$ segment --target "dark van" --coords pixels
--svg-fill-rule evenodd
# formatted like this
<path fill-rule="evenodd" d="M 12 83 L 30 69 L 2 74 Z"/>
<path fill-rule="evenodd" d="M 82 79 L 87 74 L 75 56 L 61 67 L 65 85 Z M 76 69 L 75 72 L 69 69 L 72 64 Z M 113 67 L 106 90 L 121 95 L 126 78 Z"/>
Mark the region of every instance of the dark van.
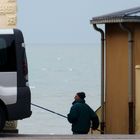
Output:
<path fill-rule="evenodd" d="M 6 121 L 17 120 L 26 118 L 31 116 L 31 94 L 28 81 L 28 69 L 24 40 L 23 35 L 21 31 L 17 29 L 0 29 L 0 130 L 4 129 L 5 123 Z"/>

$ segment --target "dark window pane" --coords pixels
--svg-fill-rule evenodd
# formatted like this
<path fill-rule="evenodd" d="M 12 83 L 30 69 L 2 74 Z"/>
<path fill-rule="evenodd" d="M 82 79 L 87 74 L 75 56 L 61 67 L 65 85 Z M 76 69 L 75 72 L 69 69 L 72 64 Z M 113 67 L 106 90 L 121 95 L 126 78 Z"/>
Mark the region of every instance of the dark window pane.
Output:
<path fill-rule="evenodd" d="M 8 72 L 9 70 L 9 72 L 12 71 L 16 71 L 16 49 L 14 37 L 13 35 L 0 35 L 0 71 L 3 72 L 1 71 L 5 72 L 4 71 Z"/>

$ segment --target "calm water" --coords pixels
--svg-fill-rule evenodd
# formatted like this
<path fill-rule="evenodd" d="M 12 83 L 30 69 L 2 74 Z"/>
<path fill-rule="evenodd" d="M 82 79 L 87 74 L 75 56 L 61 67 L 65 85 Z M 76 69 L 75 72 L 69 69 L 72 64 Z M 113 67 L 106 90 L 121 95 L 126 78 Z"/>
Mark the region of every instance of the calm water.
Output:
<path fill-rule="evenodd" d="M 26 45 L 26 51 L 28 59 L 29 71 L 29 79 L 32 95 L 32 103 L 34 103 L 47 108 L 54 111 L 62 114 L 67 115 L 73 101 L 74 96 L 76 92 L 82 91 L 86 92 L 87 98 L 86 96 L 86 101 L 95 111 L 99 107 L 100 103 L 100 48 L 96 45 L 63 45 L 37 45 L 36 46 L 30 45 Z M 32 106 L 33 113 L 31 117 L 27 119 L 18 122 L 19 133 L 34 134 L 71 134 L 71 126 L 66 119 L 51 113 Z"/>

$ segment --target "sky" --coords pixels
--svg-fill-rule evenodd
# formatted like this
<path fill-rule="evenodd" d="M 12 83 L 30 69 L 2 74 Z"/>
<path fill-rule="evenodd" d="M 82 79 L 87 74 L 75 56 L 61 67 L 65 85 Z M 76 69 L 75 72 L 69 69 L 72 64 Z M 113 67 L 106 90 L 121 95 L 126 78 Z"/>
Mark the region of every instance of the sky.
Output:
<path fill-rule="evenodd" d="M 100 34 L 96 31 L 95 31 L 90 23 L 90 21 L 93 17 L 110 13 L 122 10 L 140 6 L 140 0 L 17 0 L 17 27 L 22 30 L 23 33 L 25 38 L 25 42 L 35 44 L 35 43 L 46 44 L 69 43 L 74 44 L 78 43 L 83 44 L 92 44 L 99 43 L 100 41 Z"/>

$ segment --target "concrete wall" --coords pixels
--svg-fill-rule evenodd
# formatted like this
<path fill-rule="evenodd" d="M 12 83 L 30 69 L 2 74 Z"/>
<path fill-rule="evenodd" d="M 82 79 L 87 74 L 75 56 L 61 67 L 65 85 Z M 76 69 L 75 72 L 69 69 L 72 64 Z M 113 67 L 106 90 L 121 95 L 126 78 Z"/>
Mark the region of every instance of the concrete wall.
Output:
<path fill-rule="evenodd" d="M 16 11 L 17 9 L 16 4 L 16 0 L 0 0 L 0 28 L 12 28 L 16 26 Z"/>

